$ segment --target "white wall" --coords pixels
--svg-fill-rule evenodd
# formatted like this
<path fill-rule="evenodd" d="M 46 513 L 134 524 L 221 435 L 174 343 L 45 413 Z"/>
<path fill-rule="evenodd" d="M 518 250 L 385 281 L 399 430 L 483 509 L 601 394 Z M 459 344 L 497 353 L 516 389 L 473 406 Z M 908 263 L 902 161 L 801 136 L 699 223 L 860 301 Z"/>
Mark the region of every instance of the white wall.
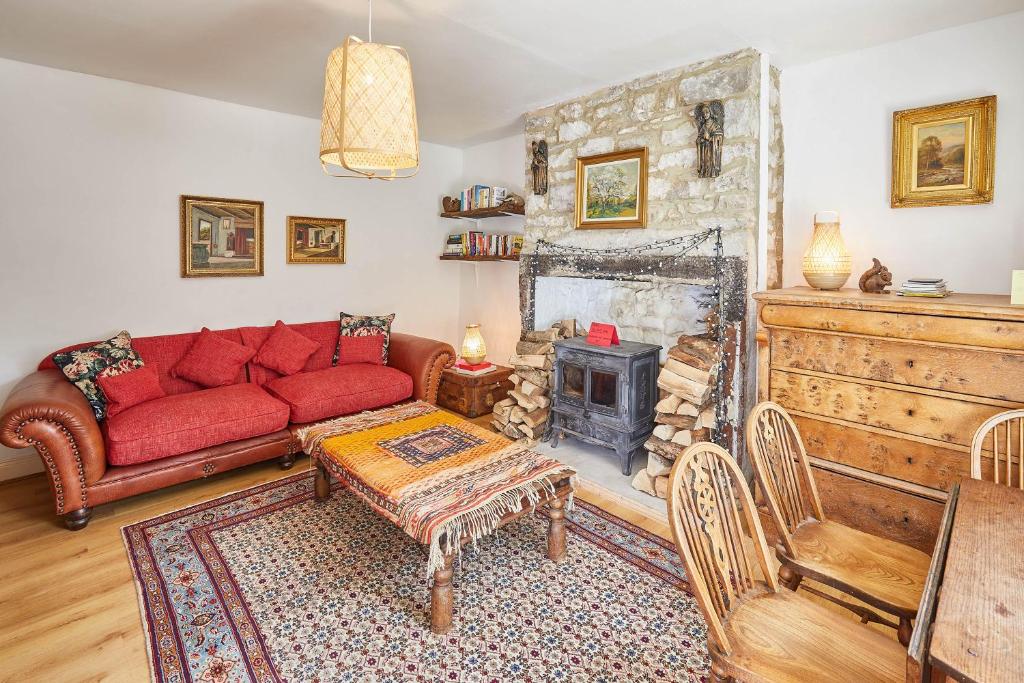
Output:
<path fill-rule="evenodd" d="M 856 287 L 856 280 L 876 255 L 892 270 L 896 284 L 909 276 L 945 276 L 953 289 L 963 292 L 1008 293 L 1011 268 L 1024 269 L 1024 102 L 1024 16 L 1022 12 L 888 44 L 785 70 L 782 75 L 782 106 L 785 142 L 784 285 L 804 285 L 799 265 L 812 231 L 815 210 L 839 209 L 846 243 L 853 256 L 854 272 L 847 286 Z M 986 205 L 893 209 L 889 207 L 892 115 L 893 111 L 993 94 L 998 95 L 994 203 Z"/>
<path fill-rule="evenodd" d="M 518 262 L 494 262 L 462 263 L 452 262 L 445 265 L 459 271 L 460 283 L 459 324 L 479 323 L 487 346 L 488 360 L 506 365 L 520 334 Z M 523 187 L 526 161 L 526 143 L 523 134 L 519 134 L 465 149 L 463 160 L 463 182 L 459 188 L 475 184 L 493 185 L 506 187 L 512 192 L 525 196 Z M 524 218 L 515 216 L 480 220 L 477 225 L 467 221 L 451 222 L 451 231 L 478 230 L 503 234 L 522 234 Z"/>
<path fill-rule="evenodd" d="M 0 321 L 0 399 L 49 352 L 69 343 L 105 338 L 123 328 L 138 336 L 198 330 L 200 326 L 223 327 L 332 319 L 341 310 L 357 313 L 397 313 L 394 329 L 459 343 L 458 268 L 437 259 L 451 222 L 438 218 L 439 197 L 462 185 L 462 151 L 423 143 L 421 169 L 416 178 L 389 183 L 324 177 L 317 162 L 320 122 L 128 83 L 0 59 Z M 265 202 L 265 277 L 182 279 L 179 275 L 179 197 L 182 193 L 261 200 Z M 285 218 L 288 214 L 347 218 L 347 265 L 286 265 L 285 260 Z M 39 469 L 38 457 L 30 451 L 0 450 L 0 480 Z"/>

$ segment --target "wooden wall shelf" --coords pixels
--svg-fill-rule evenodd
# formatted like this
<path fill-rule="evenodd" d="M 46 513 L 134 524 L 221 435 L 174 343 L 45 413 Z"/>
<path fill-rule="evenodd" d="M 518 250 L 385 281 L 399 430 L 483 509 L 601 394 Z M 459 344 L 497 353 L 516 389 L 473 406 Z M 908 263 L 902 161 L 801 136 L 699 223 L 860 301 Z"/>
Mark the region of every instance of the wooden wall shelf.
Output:
<path fill-rule="evenodd" d="M 457 219 L 477 220 L 481 219 L 508 216 L 525 215 L 524 210 L 504 210 L 497 206 L 492 208 L 479 208 L 465 211 L 451 212 L 443 212 L 439 215 L 444 218 Z"/>
<path fill-rule="evenodd" d="M 474 262 L 485 261 L 520 261 L 519 255 L 508 255 L 504 256 L 494 255 L 445 255 L 441 255 L 439 260 L 460 261 L 470 261 Z"/>

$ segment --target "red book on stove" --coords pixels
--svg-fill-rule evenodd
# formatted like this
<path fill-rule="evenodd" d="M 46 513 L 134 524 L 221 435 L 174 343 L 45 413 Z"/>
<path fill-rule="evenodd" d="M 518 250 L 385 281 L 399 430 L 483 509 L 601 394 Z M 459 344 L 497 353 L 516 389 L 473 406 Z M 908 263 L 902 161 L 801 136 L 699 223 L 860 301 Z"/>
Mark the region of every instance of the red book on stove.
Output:
<path fill-rule="evenodd" d="M 454 370 L 460 374 L 473 375 L 480 375 L 494 370 L 496 366 L 492 363 L 486 361 L 478 364 L 469 364 L 463 359 L 459 359 L 454 366 Z"/>

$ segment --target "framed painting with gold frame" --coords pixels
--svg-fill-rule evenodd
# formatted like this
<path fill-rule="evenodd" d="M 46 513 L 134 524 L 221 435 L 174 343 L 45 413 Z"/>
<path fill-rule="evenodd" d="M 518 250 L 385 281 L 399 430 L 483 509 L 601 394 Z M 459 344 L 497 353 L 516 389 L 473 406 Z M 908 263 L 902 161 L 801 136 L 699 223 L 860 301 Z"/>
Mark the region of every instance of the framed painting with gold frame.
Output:
<path fill-rule="evenodd" d="M 577 229 L 645 228 L 647 223 L 647 197 L 648 151 L 647 147 L 576 158 L 575 225 Z"/>
<path fill-rule="evenodd" d="M 892 208 L 989 203 L 993 198 L 995 139 L 996 95 L 896 112 L 893 116 L 893 149 L 891 203 Z"/>
<path fill-rule="evenodd" d="M 345 219 L 303 217 L 290 215 L 287 219 L 287 264 L 345 264 Z"/>
<path fill-rule="evenodd" d="M 263 247 L 263 201 L 256 201 L 184 195 L 180 196 L 180 261 L 182 277 L 262 276 L 264 268 Z"/>

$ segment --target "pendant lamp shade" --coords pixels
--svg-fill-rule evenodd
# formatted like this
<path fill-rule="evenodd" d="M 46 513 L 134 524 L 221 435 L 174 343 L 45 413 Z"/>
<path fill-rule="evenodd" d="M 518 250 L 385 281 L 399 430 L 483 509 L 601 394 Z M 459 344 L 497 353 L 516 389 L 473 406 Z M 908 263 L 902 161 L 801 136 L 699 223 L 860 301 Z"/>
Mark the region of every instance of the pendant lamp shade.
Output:
<path fill-rule="evenodd" d="M 419 164 L 418 134 L 411 66 L 406 52 L 400 47 L 362 41 L 350 35 L 343 44 L 332 51 L 327 61 L 321 131 L 320 160 L 325 173 L 333 176 L 390 179 L 415 175 Z"/>

